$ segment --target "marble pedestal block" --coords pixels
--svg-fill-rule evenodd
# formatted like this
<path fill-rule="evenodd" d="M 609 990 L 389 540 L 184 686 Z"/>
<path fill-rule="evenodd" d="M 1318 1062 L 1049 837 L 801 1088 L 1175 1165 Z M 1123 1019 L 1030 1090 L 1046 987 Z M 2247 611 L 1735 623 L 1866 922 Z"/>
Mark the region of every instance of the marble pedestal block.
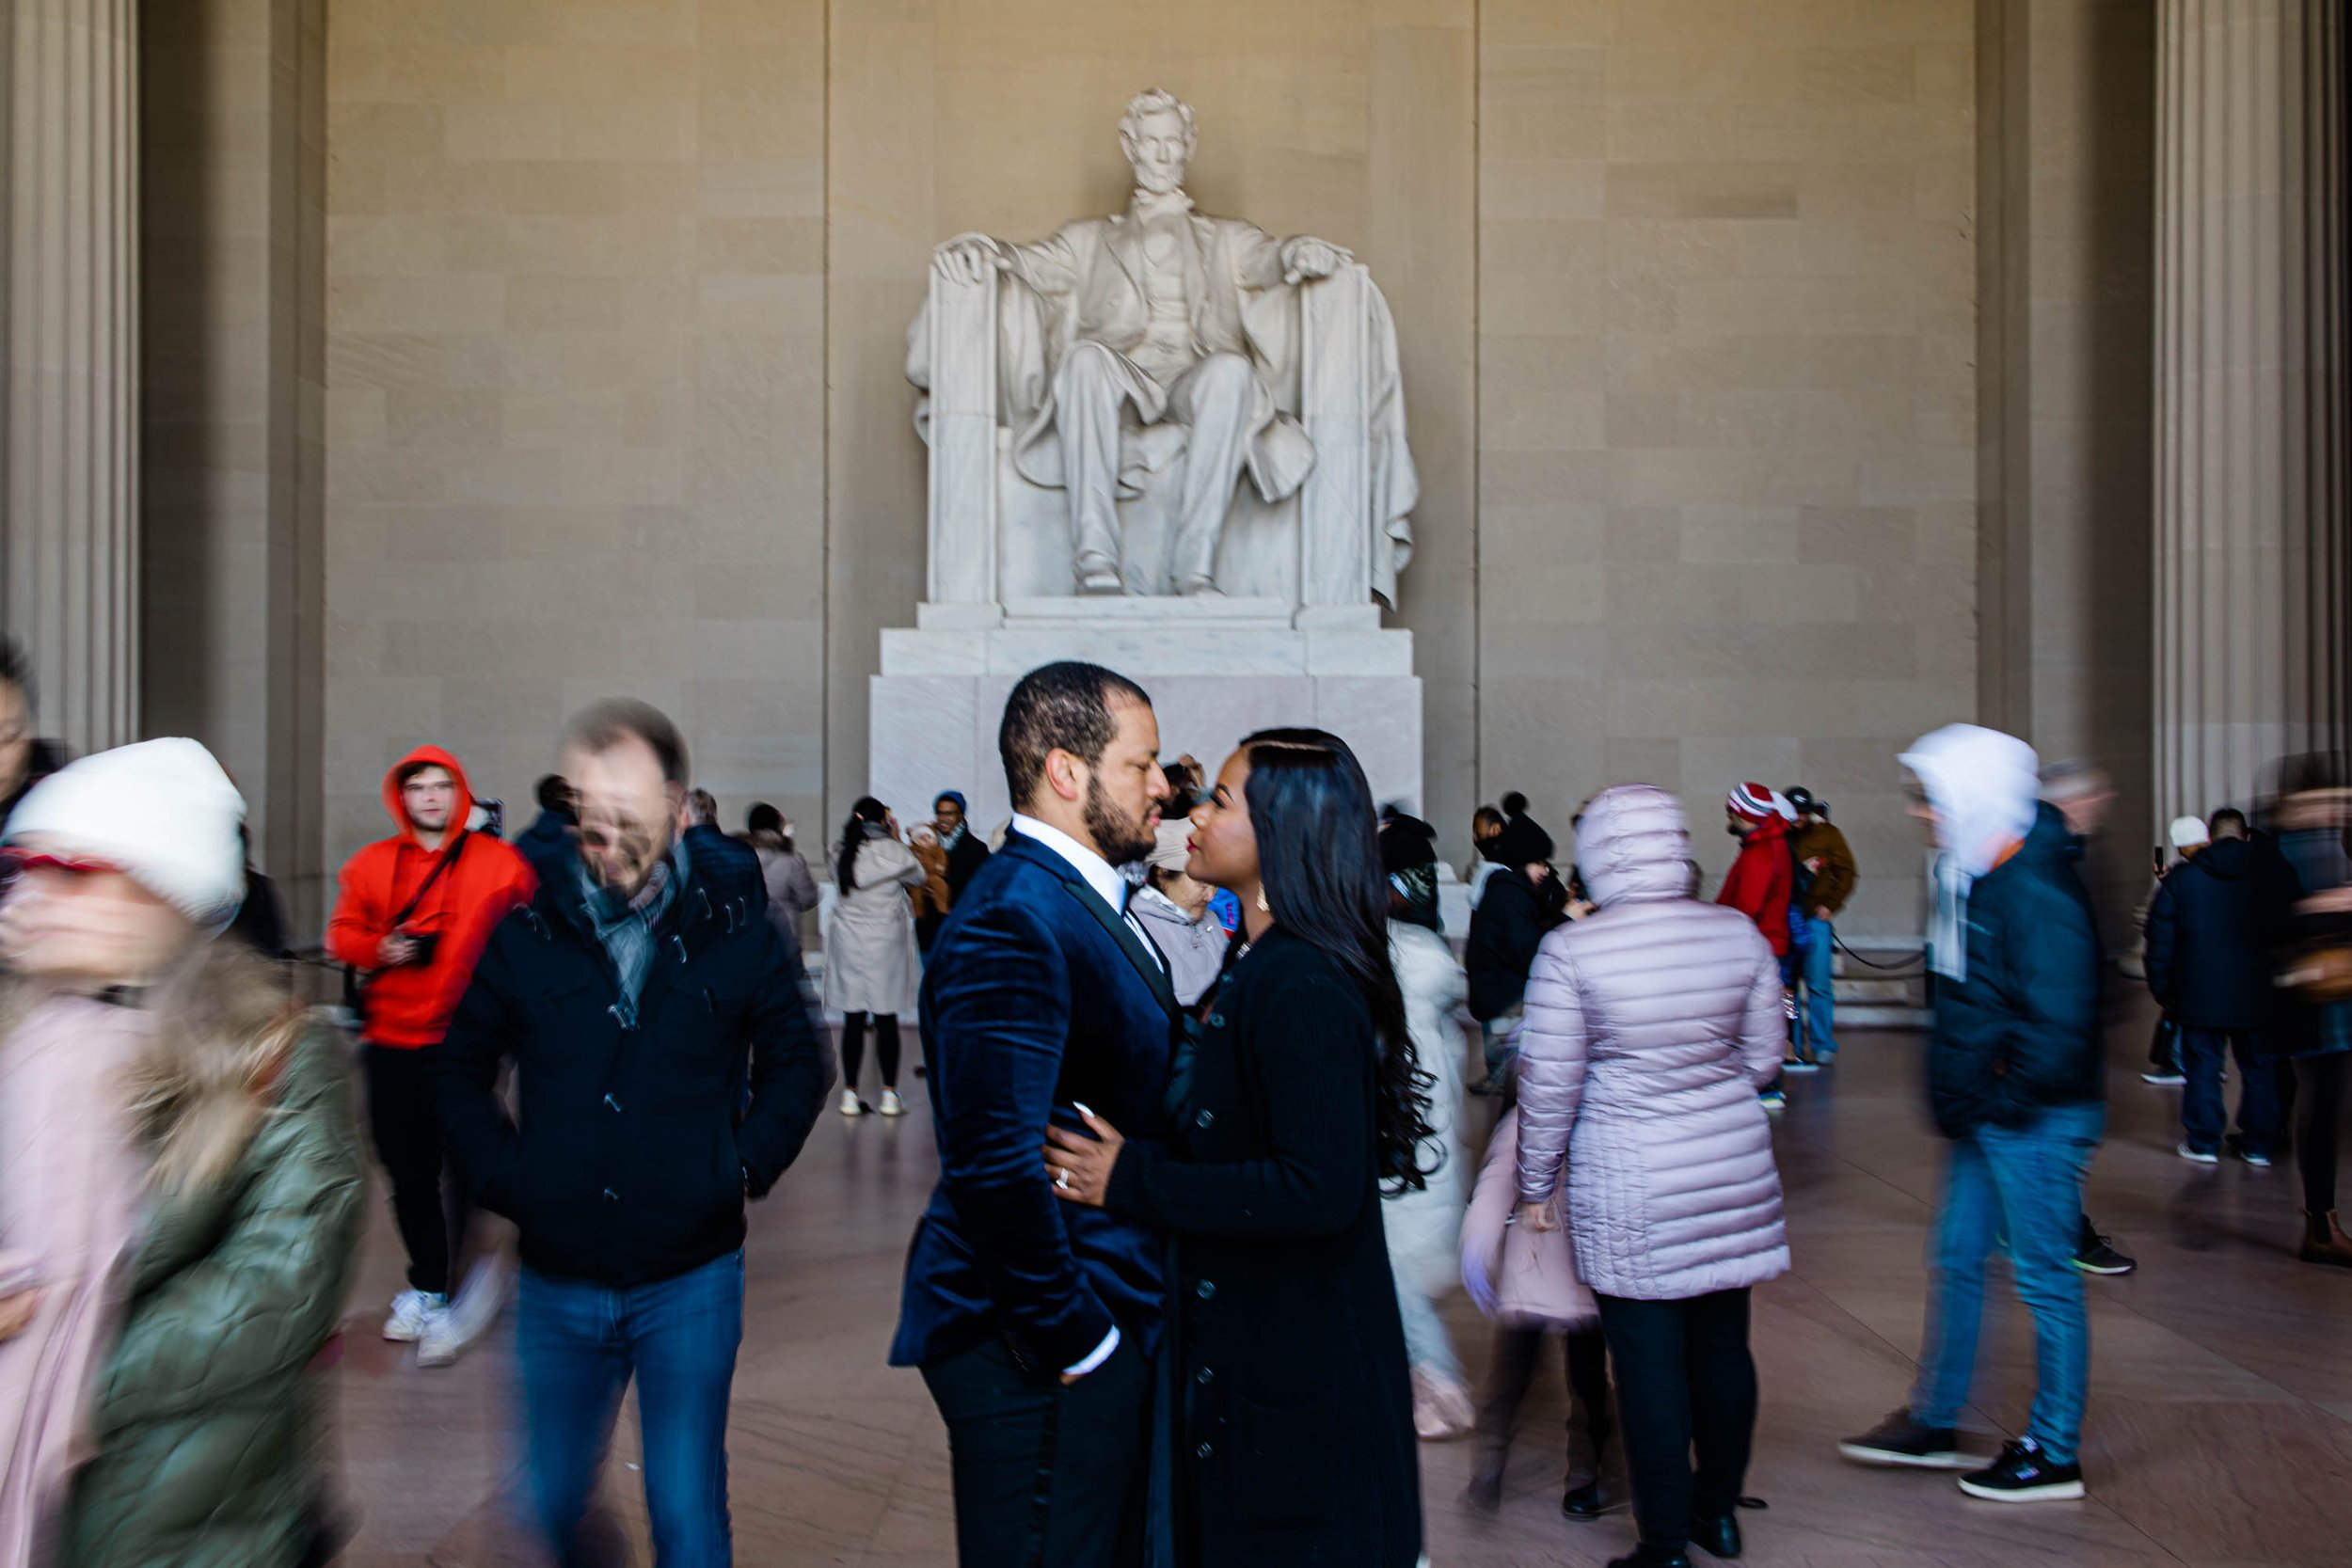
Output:
<path fill-rule="evenodd" d="M 1278 600 L 1102 597 L 1009 600 L 1003 605 L 921 606 L 916 628 L 882 632 L 882 673 L 870 681 L 869 790 L 907 822 L 928 818 L 937 792 L 952 788 L 967 794 L 975 827 L 990 832 L 1011 814 L 995 742 L 1005 700 L 1022 675 L 1041 664 L 1068 657 L 1104 664 L 1138 682 L 1152 697 L 1165 758 L 1190 752 L 1213 771 L 1245 734 L 1280 724 L 1323 727 L 1347 739 L 1366 769 L 1376 801 L 1400 800 L 1418 811 L 1422 790 L 1421 681 L 1413 674 L 1411 632 L 1381 627 L 1376 606 L 1294 608 Z"/>

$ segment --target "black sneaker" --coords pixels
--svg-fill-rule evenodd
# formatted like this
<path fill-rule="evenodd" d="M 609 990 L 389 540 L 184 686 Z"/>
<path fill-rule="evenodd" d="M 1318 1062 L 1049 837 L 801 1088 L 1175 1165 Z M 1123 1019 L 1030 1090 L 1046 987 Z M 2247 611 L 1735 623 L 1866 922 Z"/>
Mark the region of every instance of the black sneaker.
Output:
<path fill-rule="evenodd" d="M 2135 1259 L 2120 1252 L 2106 1236 L 2093 1232 L 2083 1239 L 2083 1243 L 2072 1261 L 2080 1272 L 2090 1275 L 2122 1275 L 2135 1272 L 2137 1264 Z"/>
<path fill-rule="evenodd" d="M 1983 1499 L 2009 1502 L 2035 1502 L 2082 1499 L 2086 1494 L 2080 1464 L 2058 1465 L 2048 1458 L 2037 1441 L 2029 1437 L 2009 1443 L 1993 1466 L 1960 1477 L 1959 1487 L 1968 1496 Z"/>
<path fill-rule="evenodd" d="M 1896 1411 L 1867 1434 L 1839 1443 L 1839 1452 L 1849 1460 L 1871 1465 L 1940 1469 L 1964 1469 L 1979 1464 L 1979 1459 L 1959 1449 L 1956 1428 L 1929 1428 L 1916 1421 L 1908 1409 Z"/>

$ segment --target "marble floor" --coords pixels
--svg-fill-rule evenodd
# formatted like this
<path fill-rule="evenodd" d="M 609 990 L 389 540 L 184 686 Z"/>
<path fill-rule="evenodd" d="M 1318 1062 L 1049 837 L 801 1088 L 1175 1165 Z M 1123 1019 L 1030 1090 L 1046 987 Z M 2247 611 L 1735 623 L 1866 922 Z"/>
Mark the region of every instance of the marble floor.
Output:
<path fill-rule="evenodd" d="M 2352 1557 L 2352 1274 L 2301 1266 L 2291 1254 L 2297 1208 L 2293 1170 L 2200 1169 L 2174 1157 L 2178 1091 L 2146 1088 L 2136 1076 L 2146 1022 L 2132 1020 L 2111 1040 L 2112 1132 L 2091 1178 L 2091 1212 L 2142 1265 L 2135 1276 L 2091 1280 L 2095 1370 L 2086 1449 L 2089 1501 L 2023 1508 L 1968 1501 L 1946 1477 L 1867 1471 L 1839 1462 L 1833 1444 L 1900 1403 L 1913 1368 L 1922 1310 L 1921 1248 L 1938 1153 L 1917 1105 L 1915 1035 L 1854 1033 L 1835 1071 L 1793 1085 L 1778 1135 L 1796 1271 L 1757 1293 L 1754 1338 L 1764 1398 L 1750 1485 L 1772 1508 L 1746 1517 L 1751 1562 L 1826 1568 L 2053 1563 L 2338 1564 Z M 754 1213 L 747 1330 L 733 1407 L 731 1482 L 738 1558 L 742 1564 L 930 1568 L 954 1561 L 944 1434 L 917 1376 L 884 1366 L 905 1238 L 932 1180 L 933 1156 L 918 1084 L 906 1122 L 826 1117 L 800 1164 Z M 338 1381 L 343 1484 L 359 1529 L 343 1560 L 357 1568 L 530 1563 L 536 1559 L 513 1521 L 516 1449 L 512 1353 L 499 1334 L 454 1368 L 426 1371 L 373 1333 L 400 1272 L 388 1217 L 373 1223 Z M 1484 1518 L 1458 1504 L 1471 1453 L 1464 1443 L 1422 1447 L 1430 1554 L 1439 1568 L 1601 1563 L 1631 1541 L 1628 1515 L 1572 1525 L 1556 1513 L 1561 1396 L 1552 1374 L 1530 1402 L 1502 1513 Z M 1990 1314 L 1975 1416 L 1986 1429 L 2017 1430 L 2030 1391 L 2030 1336 L 2012 1298 Z M 609 1525 L 629 1562 L 648 1564 L 630 1417 L 625 1421 L 606 1486 Z M 1483 1366 L 1486 1333 L 1458 1294 L 1447 1308 L 1467 1362 Z"/>

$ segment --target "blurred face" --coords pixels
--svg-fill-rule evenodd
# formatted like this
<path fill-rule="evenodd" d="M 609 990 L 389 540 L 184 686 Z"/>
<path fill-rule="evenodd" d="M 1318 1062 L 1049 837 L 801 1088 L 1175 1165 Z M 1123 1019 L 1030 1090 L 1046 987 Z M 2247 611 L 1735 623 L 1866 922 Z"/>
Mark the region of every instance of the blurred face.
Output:
<path fill-rule="evenodd" d="M 1138 188 L 1152 194 L 1167 194 L 1181 188 L 1192 149 L 1182 116 L 1172 110 L 1159 110 L 1145 114 L 1122 133 L 1122 146 L 1130 161 Z"/>
<path fill-rule="evenodd" d="M 580 803 L 580 853 L 596 885 L 635 893 L 672 847 L 685 802 L 683 786 L 665 781 L 659 756 L 649 745 L 632 735 L 606 751 L 593 753 L 577 749 L 565 755 L 565 775 L 574 782 Z"/>
<path fill-rule="evenodd" d="M 34 859 L 0 904 L 0 958 L 20 973 L 94 986 L 141 983 L 161 973 L 197 940 L 196 928 L 178 911 L 121 872 L 46 835 L 27 834 L 11 848 Z M 58 863 L 37 863 L 46 857 Z"/>
<path fill-rule="evenodd" d="M 2079 837 L 2088 837 L 2099 832 L 2116 794 L 2105 777 L 2084 783 L 2079 793 L 2065 800 L 2053 802 L 2065 819 L 2069 832 Z"/>
<path fill-rule="evenodd" d="M 409 823 L 421 832 L 434 833 L 446 832 L 452 824 L 457 799 L 456 780 L 447 768 L 430 765 L 410 775 L 401 785 L 402 806 Z"/>
<path fill-rule="evenodd" d="M 962 826 L 964 821 L 963 810 L 952 800 L 943 799 L 935 802 L 935 825 L 938 832 L 944 835 L 950 834 Z"/>
<path fill-rule="evenodd" d="M 1085 774 L 1084 820 L 1098 853 L 1114 866 L 1140 860 L 1151 854 L 1160 818 L 1160 803 L 1168 799 L 1168 786 L 1157 760 L 1159 738 L 1155 717 L 1149 705 L 1129 701 L 1114 703 L 1110 710 L 1117 727 L 1113 739 L 1091 768 L 1071 756 L 1069 764 Z"/>
<path fill-rule="evenodd" d="M 1906 814 L 1918 825 L 1924 840 L 1931 848 L 1940 847 L 1940 820 L 1922 785 L 1914 778 L 1907 781 Z"/>
<path fill-rule="evenodd" d="M 11 681 L 0 681 L 0 795 L 11 794 L 24 777 L 29 766 L 32 743 L 32 716 L 23 690 Z"/>
<path fill-rule="evenodd" d="M 1250 767 L 1247 751 L 1237 751 L 1225 764 L 1210 795 L 1191 814 L 1192 833 L 1188 842 L 1187 875 L 1200 881 L 1228 889 L 1254 884 L 1261 875 L 1257 840 L 1245 795 Z"/>
<path fill-rule="evenodd" d="M 1504 822 L 1500 816 L 1480 815 L 1473 819 L 1473 842 L 1484 844 L 1499 836 L 1503 830 Z"/>

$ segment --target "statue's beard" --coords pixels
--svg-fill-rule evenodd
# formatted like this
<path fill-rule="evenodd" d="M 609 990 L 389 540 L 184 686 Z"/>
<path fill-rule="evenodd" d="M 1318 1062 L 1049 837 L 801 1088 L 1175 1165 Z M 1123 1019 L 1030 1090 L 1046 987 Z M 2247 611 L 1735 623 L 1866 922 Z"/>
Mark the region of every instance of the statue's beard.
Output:
<path fill-rule="evenodd" d="M 1099 853 L 1107 863 L 1117 866 L 1146 860 L 1155 847 L 1155 827 L 1149 805 L 1143 820 L 1129 819 L 1106 798 L 1098 776 L 1089 780 L 1083 818 Z"/>
<path fill-rule="evenodd" d="M 1181 165 L 1164 170 L 1154 169 L 1137 163 L 1133 168 L 1137 187 L 1150 195 L 1168 195 L 1181 190 L 1186 169 Z"/>

